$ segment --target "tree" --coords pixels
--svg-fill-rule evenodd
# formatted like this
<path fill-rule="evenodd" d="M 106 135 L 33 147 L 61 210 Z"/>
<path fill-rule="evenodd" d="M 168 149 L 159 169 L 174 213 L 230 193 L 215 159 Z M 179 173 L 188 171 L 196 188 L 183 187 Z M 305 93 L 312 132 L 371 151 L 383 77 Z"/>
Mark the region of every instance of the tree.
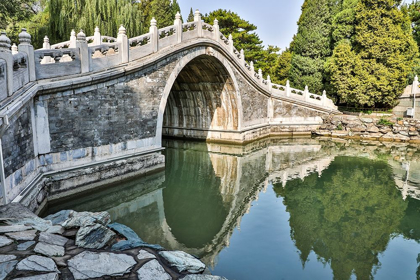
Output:
<path fill-rule="evenodd" d="M 170 0 L 153 0 L 151 4 L 151 15 L 157 20 L 157 24 L 159 28 L 162 28 L 168 26 L 173 25 L 174 19 Z"/>
<path fill-rule="evenodd" d="M 179 5 L 177 1 L 178 0 L 173 0 L 172 5 L 171 3 L 172 15 L 172 20 L 174 20 L 176 15 L 178 12 L 181 13 L 181 10 Z M 182 14 L 181 16 L 181 21 L 182 19 Z M 173 24 L 172 22 L 171 25 Z"/>
<path fill-rule="evenodd" d="M 203 17 L 206 23 L 213 24 L 215 19 L 217 19 L 219 23 L 221 33 L 227 37 L 231 34 L 233 39 L 234 47 L 239 51 L 243 48 L 247 62 L 248 61 L 254 61 L 256 69 L 264 67 L 263 57 L 264 59 L 264 50 L 262 42 L 256 32 L 257 27 L 254 25 L 243 19 L 237 14 L 230 11 L 219 9 Z"/>
<path fill-rule="evenodd" d="M 4 1 L 0 1 L 0 29 L 6 29 L 9 24 L 14 24 L 19 21 L 26 21 L 32 16 L 38 13 L 39 11 L 36 4 L 37 0 L 6 0 Z M 40 1 L 39 5 L 43 4 Z"/>
<path fill-rule="evenodd" d="M 191 6 L 190 12 L 187 19 L 187 22 L 193 22 L 194 20 L 194 14 L 193 9 Z"/>
<path fill-rule="evenodd" d="M 325 59 L 330 56 L 332 52 L 331 41 L 331 22 L 333 13 L 336 9 L 336 1 L 328 0 L 305 0 L 302 9 L 302 13 L 298 22 L 298 31 L 293 41 L 291 50 L 293 54 L 292 57 L 290 73 L 290 79 L 292 86 L 303 89 L 306 85 L 310 88 L 311 92 L 321 92 L 325 89 L 324 68 Z"/>
<path fill-rule="evenodd" d="M 399 0 L 360 0 L 355 9 L 354 28 L 354 35 L 347 40 L 341 40 L 334 50 L 333 55 L 326 65 L 334 90 L 337 94 L 340 103 L 346 103 L 358 107 L 377 107 L 382 108 L 396 106 L 397 100 L 406 85 L 406 79 L 413 66 L 413 62 L 417 56 L 418 48 L 411 34 L 410 21 L 407 14 L 398 9 Z"/>
<path fill-rule="evenodd" d="M 152 18 L 152 14 L 151 8 L 153 0 L 141 0 L 140 5 L 142 13 L 142 21 L 144 28 L 143 32 L 145 33 L 149 32 L 150 23 Z"/>
<path fill-rule="evenodd" d="M 281 53 L 277 60 L 277 63 L 274 69 L 272 77 L 272 81 L 279 84 L 284 85 L 286 84 L 287 80 L 289 80 L 289 74 L 291 66 L 292 52 L 288 49 L 287 49 Z"/>

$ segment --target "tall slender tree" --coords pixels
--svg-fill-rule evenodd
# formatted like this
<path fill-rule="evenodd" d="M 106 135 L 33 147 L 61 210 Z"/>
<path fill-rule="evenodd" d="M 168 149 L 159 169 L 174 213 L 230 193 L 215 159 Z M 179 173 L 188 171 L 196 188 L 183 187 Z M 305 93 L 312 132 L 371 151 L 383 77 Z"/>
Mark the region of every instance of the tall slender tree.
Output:
<path fill-rule="evenodd" d="M 153 0 L 151 6 L 151 15 L 157 20 L 157 24 L 159 28 L 160 28 L 172 25 L 174 20 L 173 13 L 170 0 Z"/>
<path fill-rule="evenodd" d="M 178 0 L 173 0 L 172 5 L 171 3 L 172 15 L 172 19 L 175 19 L 175 16 L 178 12 L 181 13 L 181 9 L 178 2 L 176 1 Z M 181 16 L 181 21 L 182 19 L 182 14 Z"/>
<path fill-rule="evenodd" d="M 187 20 L 187 22 L 193 22 L 194 20 L 194 14 L 193 9 L 191 6 L 190 10 Z"/>

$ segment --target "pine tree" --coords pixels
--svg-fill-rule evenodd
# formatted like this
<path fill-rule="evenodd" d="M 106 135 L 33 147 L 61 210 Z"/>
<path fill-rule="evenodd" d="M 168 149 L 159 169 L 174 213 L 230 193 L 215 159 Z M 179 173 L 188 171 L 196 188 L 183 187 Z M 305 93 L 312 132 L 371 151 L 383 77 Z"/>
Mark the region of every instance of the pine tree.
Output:
<path fill-rule="evenodd" d="M 150 24 L 152 17 L 151 12 L 151 8 L 153 0 L 141 0 L 140 5 L 142 13 L 142 23 L 144 27 L 143 31 L 145 32 L 143 33 L 148 33 L 149 31 Z"/>
<path fill-rule="evenodd" d="M 291 45 L 293 55 L 292 57 L 290 73 L 290 79 L 292 86 L 303 89 L 307 85 L 312 92 L 319 93 L 325 88 L 324 69 L 324 65 L 326 58 L 330 56 L 332 52 L 331 41 L 331 25 L 332 15 L 336 9 L 336 1 L 328 0 L 305 0 L 302 9 L 302 13 L 298 22 L 298 31 Z"/>
<path fill-rule="evenodd" d="M 403 91 L 406 84 L 406 79 L 413 66 L 413 62 L 418 52 L 418 48 L 412 36 L 409 17 L 398 8 L 400 0 L 360 0 L 355 9 L 354 30 L 354 36 L 348 40 L 341 40 L 335 49 L 332 57 L 327 64 L 328 71 L 330 75 L 332 85 L 337 93 L 341 104 L 345 103 L 360 107 L 391 107 L 396 105 L 397 99 Z"/>
<path fill-rule="evenodd" d="M 187 22 L 193 22 L 194 20 L 194 14 L 193 9 L 191 6 L 190 12 L 187 19 Z"/>
<path fill-rule="evenodd" d="M 287 80 L 289 80 L 289 74 L 291 66 L 292 53 L 291 53 L 289 49 L 287 49 L 281 53 L 277 60 L 277 63 L 274 69 L 272 77 L 272 81 L 279 84 L 284 85 L 286 84 Z"/>
<path fill-rule="evenodd" d="M 178 0 L 173 0 L 171 7 L 172 11 L 172 17 L 174 21 L 176 15 L 178 12 L 181 13 L 181 9 L 177 1 Z M 182 16 L 181 14 L 181 19 L 183 22 Z"/>
<path fill-rule="evenodd" d="M 159 28 L 167 27 L 168 26 L 173 25 L 174 20 L 173 13 L 171 7 L 171 1 L 169 0 L 153 0 L 151 6 L 151 16 L 155 18 L 157 20 L 157 24 Z"/>

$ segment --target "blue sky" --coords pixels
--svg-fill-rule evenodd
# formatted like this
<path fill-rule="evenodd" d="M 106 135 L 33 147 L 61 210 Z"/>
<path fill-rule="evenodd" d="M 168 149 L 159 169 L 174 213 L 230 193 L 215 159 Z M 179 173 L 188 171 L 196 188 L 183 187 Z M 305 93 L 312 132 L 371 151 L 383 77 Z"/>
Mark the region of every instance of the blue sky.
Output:
<path fill-rule="evenodd" d="M 304 0 L 259 0 L 255 1 L 243 0 L 214 0 L 208 1 L 186 0 L 177 0 L 181 7 L 183 18 L 187 19 L 191 6 L 194 10 L 199 9 L 202 14 L 221 8 L 233 11 L 246 20 L 258 26 L 257 33 L 263 41 L 264 45 L 275 45 L 279 47 L 283 50 L 288 46 L 297 30 L 297 22 L 299 18 Z"/>

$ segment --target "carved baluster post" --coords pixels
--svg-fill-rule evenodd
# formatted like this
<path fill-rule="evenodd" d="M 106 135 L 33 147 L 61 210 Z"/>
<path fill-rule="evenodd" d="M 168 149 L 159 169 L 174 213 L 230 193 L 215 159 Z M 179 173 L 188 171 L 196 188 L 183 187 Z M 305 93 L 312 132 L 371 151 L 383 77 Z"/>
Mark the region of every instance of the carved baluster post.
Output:
<path fill-rule="evenodd" d="M 256 77 L 255 76 L 255 73 L 254 64 L 251 60 L 250 65 L 250 69 L 252 78 Z"/>
<path fill-rule="evenodd" d="M 119 29 L 119 32 L 117 38 L 117 42 L 120 44 L 119 49 L 120 47 L 119 52 L 121 56 L 121 62 L 123 63 L 127 63 L 129 60 L 129 43 L 128 38 L 126 34 L 126 29 L 125 29 L 122 24 Z"/>
<path fill-rule="evenodd" d="M 245 50 L 241 49 L 240 53 L 241 59 L 241 63 L 243 67 L 245 64 L 245 56 L 244 51 Z"/>
<path fill-rule="evenodd" d="M 324 107 L 326 104 L 327 99 L 326 92 L 325 90 L 324 90 L 321 98 L 322 104 Z"/>
<path fill-rule="evenodd" d="M 97 25 L 95 28 L 94 34 L 94 38 L 93 45 L 95 46 L 100 45 L 102 44 L 102 40 L 99 27 Z"/>
<path fill-rule="evenodd" d="M 272 84 L 270 75 L 268 75 L 267 78 L 267 86 L 270 93 L 272 92 Z"/>
<path fill-rule="evenodd" d="M 228 38 L 229 46 L 228 45 L 229 51 L 232 55 L 234 53 L 233 38 L 231 34 L 230 34 Z"/>
<path fill-rule="evenodd" d="M 10 50 L 10 46 L 11 42 L 9 38 L 7 37 L 5 32 L 1 32 L 0 35 L 0 59 L 2 59 L 6 61 L 6 70 L 5 68 L 6 76 L 7 92 L 0 92 L 0 100 L 2 100 L 13 94 L 13 56 Z"/>
<path fill-rule="evenodd" d="M 76 48 L 76 42 L 77 40 L 75 31 L 74 29 L 71 31 L 70 40 L 69 48 Z"/>
<path fill-rule="evenodd" d="M 262 71 L 260 68 L 258 71 L 258 76 L 261 84 L 262 82 L 263 84 L 263 76 Z"/>
<path fill-rule="evenodd" d="M 174 23 L 176 32 L 177 39 L 177 43 L 181 43 L 182 41 L 182 36 L 183 32 L 182 23 L 180 12 L 177 12 Z"/>
<path fill-rule="evenodd" d="M 289 80 L 287 80 L 286 85 L 286 96 L 289 97 L 290 97 L 291 93 L 290 83 Z"/>
<path fill-rule="evenodd" d="M 31 34 L 27 33 L 25 28 L 22 28 L 22 32 L 19 35 L 19 43 L 18 48 L 19 52 L 23 52 L 27 54 L 28 56 L 28 61 L 29 77 L 29 81 L 34 81 L 36 80 L 35 67 L 35 62 L 34 49 L 32 45 L 31 44 Z"/>
<path fill-rule="evenodd" d="M 218 42 L 220 38 L 220 28 L 218 22 L 217 18 L 216 20 L 215 18 L 213 26 L 214 30 L 214 37 L 215 35 L 214 39 Z"/>
<path fill-rule="evenodd" d="M 198 9 L 195 11 L 194 20 L 196 23 L 197 27 L 198 37 L 203 37 L 203 33 L 202 24 L 201 14 L 199 10 Z"/>
<path fill-rule="evenodd" d="M 157 52 L 158 50 L 158 44 L 159 36 L 158 32 L 157 23 L 156 19 L 153 17 L 151 21 L 150 28 L 149 32 L 151 33 L 151 40 L 152 48 L 153 52 Z"/>
<path fill-rule="evenodd" d="M 414 79 L 412 87 L 413 101 L 413 118 L 415 118 L 416 104 L 416 95 L 419 91 L 419 82 L 417 74 Z"/>
<path fill-rule="evenodd" d="M 86 36 L 82 29 L 77 35 L 76 46 L 78 48 L 79 48 L 81 63 L 81 73 L 86 73 L 90 71 L 90 61 L 88 45 L 86 40 Z"/>
<path fill-rule="evenodd" d="M 11 48 L 11 51 L 13 55 L 16 54 L 18 54 L 18 48 L 14 42 Z"/>
<path fill-rule="evenodd" d="M 304 97 L 305 101 L 310 101 L 310 97 L 308 96 L 310 96 L 308 87 L 306 84 L 304 91 Z"/>
<path fill-rule="evenodd" d="M 49 39 L 46 35 L 44 38 L 43 47 L 43 49 L 51 49 L 51 45 L 50 44 Z M 42 60 L 42 62 L 40 63 L 44 64 L 51 63 L 51 57 L 47 56 L 45 56 Z"/>

